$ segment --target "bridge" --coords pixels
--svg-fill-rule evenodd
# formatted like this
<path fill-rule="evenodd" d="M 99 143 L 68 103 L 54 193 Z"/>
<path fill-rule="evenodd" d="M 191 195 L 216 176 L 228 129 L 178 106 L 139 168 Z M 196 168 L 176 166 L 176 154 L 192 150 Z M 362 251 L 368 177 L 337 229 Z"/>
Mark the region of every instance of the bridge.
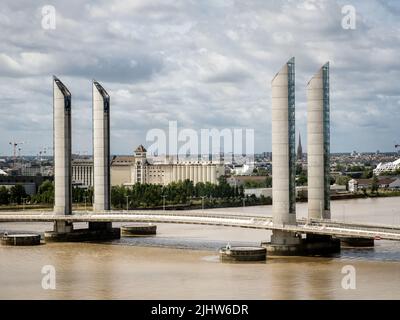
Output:
<path fill-rule="evenodd" d="M 57 215 L 52 212 L 24 211 L 23 213 L 7 212 L 0 213 L 0 222 L 55 222 L 55 221 L 72 223 L 83 222 L 131 222 L 154 223 L 165 223 L 184 224 L 247 228 L 267 230 L 276 230 L 302 234 L 307 234 L 326 235 L 338 237 L 351 237 L 371 239 L 376 239 L 400 241 L 400 226 L 396 226 L 380 224 L 369 224 L 361 223 L 336 221 L 328 219 L 297 219 L 297 224 L 274 224 L 270 216 L 235 214 L 222 212 L 218 213 L 208 213 L 201 211 L 172 211 L 146 210 L 116 211 L 113 210 L 101 212 L 93 213 L 86 211 L 76 211 L 71 215 Z"/>

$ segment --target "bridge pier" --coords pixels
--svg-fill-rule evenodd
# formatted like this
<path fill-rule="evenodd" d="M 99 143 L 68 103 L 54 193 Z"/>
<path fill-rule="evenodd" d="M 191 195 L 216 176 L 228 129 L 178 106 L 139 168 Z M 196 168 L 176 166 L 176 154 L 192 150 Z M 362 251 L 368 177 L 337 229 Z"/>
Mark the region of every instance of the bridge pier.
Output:
<path fill-rule="evenodd" d="M 301 237 L 295 233 L 282 231 L 278 230 L 274 230 L 271 238 L 271 242 L 262 242 L 261 246 L 266 248 L 268 256 L 291 256 L 302 255 L 303 252 L 302 241 Z"/>
<path fill-rule="evenodd" d="M 95 222 L 93 223 L 89 222 L 89 228 L 73 229 L 72 223 L 62 222 L 66 225 L 64 226 L 58 222 L 54 222 L 54 231 L 47 231 L 43 234 L 46 242 L 70 242 L 93 241 L 101 241 L 119 239 L 120 237 L 120 228 L 112 228 L 111 223 L 109 222 Z"/>
<path fill-rule="evenodd" d="M 328 256 L 340 252 L 340 240 L 333 238 L 330 236 L 308 234 L 306 238 L 302 238 L 301 235 L 289 232 L 274 230 L 273 234 L 271 237 L 271 242 L 262 242 L 261 245 L 267 249 L 268 256 Z"/>
<path fill-rule="evenodd" d="M 55 221 L 54 224 L 54 232 L 61 233 L 65 233 L 74 231 L 73 230 L 73 224 L 68 222 L 62 221 Z"/>

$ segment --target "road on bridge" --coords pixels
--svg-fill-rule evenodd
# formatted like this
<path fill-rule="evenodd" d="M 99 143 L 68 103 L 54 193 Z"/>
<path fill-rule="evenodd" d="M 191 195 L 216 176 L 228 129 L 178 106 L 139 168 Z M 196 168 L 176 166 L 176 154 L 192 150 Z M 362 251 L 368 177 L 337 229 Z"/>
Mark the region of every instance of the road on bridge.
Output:
<path fill-rule="evenodd" d="M 310 234 L 330 235 L 340 237 L 353 237 L 391 240 L 400 241 L 400 226 L 395 226 L 372 224 L 365 224 L 325 220 L 315 220 L 299 219 L 296 225 L 290 225 L 274 224 L 271 217 L 266 216 L 234 214 L 222 212 L 214 213 L 209 213 L 197 210 L 191 211 L 136 210 L 134 211 L 113 211 L 93 213 L 82 211 L 77 211 L 70 215 L 55 215 L 51 212 L 26 211 L 17 213 L 13 212 L 6 212 L 0 213 L 0 222 L 52 222 L 57 221 L 80 222 L 128 222 L 169 223 L 207 225 L 274 230 L 288 231 L 292 232 Z"/>

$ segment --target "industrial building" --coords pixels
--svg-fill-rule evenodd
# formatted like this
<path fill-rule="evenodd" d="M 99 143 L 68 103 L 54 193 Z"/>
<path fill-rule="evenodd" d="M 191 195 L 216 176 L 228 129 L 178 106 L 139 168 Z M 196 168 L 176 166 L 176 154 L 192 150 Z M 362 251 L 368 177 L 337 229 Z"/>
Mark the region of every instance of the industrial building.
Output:
<path fill-rule="evenodd" d="M 135 149 L 135 156 L 118 156 L 114 157 L 111 163 L 111 185 L 131 185 L 137 183 L 143 183 L 167 185 L 172 182 L 191 180 L 195 184 L 199 182 L 209 182 L 214 184 L 218 183 L 218 178 L 224 174 L 224 165 L 219 163 L 214 163 L 211 161 L 197 161 L 177 162 L 168 158 L 162 163 L 153 163 L 147 156 L 147 150 L 141 145 Z"/>

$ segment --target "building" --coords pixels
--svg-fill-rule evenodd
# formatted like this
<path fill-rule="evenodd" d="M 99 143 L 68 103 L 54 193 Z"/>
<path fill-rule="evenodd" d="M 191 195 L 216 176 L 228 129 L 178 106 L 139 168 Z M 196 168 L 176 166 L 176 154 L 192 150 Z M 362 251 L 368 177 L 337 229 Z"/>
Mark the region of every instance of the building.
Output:
<path fill-rule="evenodd" d="M 147 151 L 141 144 L 135 151 L 135 156 L 115 156 L 111 162 L 111 185 L 131 185 L 137 183 L 142 183 L 166 185 L 172 182 L 191 180 L 195 184 L 199 182 L 217 184 L 219 177 L 225 174 L 224 164 L 214 163 L 211 161 L 201 161 L 197 160 L 176 162 L 167 157 L 164 163 L 157 163 L 147 158 Z"/>
<path fill-rule="evenodd" d="M 244 164 L 238 165 L 233 165 L 232 168 L 231 173 L 237 175 L 248 175 L 252 174 L 255 168 L 255 167 L 254 163 L 248 163 L 250 164 L 245 163 Z"/>
<path fill-rule="evenodd" d="M 373 171 L 375 175 L 379 175 L 384 172 L 394 172 L 398 170 L 400 170 L 400 159 L 394 160 L 396 161 L 385 163 L 379 163 L 375 169 Z"/>
<path fill-rule="evenodd" d="M 308 141 L 307 151 L 308 173 L 308 218 L 330 219 L 330 125 L 329 86 L 329 63 L 326 63 L 311 79 L 307 85 L 307 127 Z"/>
<path fill-rule="evenodd" d="M 397 178 L 387 186 L 389 187 L 387 188 L 396 190 L 400 189 L 400 178 Z"/>
<path fill-rule="evenodd" d="M 93 171 L 93 160 L 91 159 L 73 159 L 72 162 L 72 184 L 76 186 L 84 188 L 93 187 L 94 178 Z"/>
<path fill-rule="evenodd" d="M 364 189 L 364 190 L 369 189 L 372 187 L 373 179 L 351 179 L 348 183 L 348 190 L 351 192 L 357 192 Z M 400 179 L 397 177 L 378 177 L 377 183 L 379 189 L 396 189 Z"/>
<path fill-rule="evenodd" d="M 41 167 L 39 164 L 29 163 L 27 164 L 22 166 L 21 169 L 21 175 L 26 176 L 32 176 L 41 175 L 42 173 Z"/>
<path fill-rule="evenodd" d="M 4 176 L 0 175 L 0 187 L 5 186 L 3 187 L 10 188 L 16 185 L 22 185 L 24 188 L 26 193 L 31 196 L 36 194 L 41 184 L 46 180 L 53 181 L 53 177 L 51 176 L 20 176 L 22 175 L 16 176 Z"/>

